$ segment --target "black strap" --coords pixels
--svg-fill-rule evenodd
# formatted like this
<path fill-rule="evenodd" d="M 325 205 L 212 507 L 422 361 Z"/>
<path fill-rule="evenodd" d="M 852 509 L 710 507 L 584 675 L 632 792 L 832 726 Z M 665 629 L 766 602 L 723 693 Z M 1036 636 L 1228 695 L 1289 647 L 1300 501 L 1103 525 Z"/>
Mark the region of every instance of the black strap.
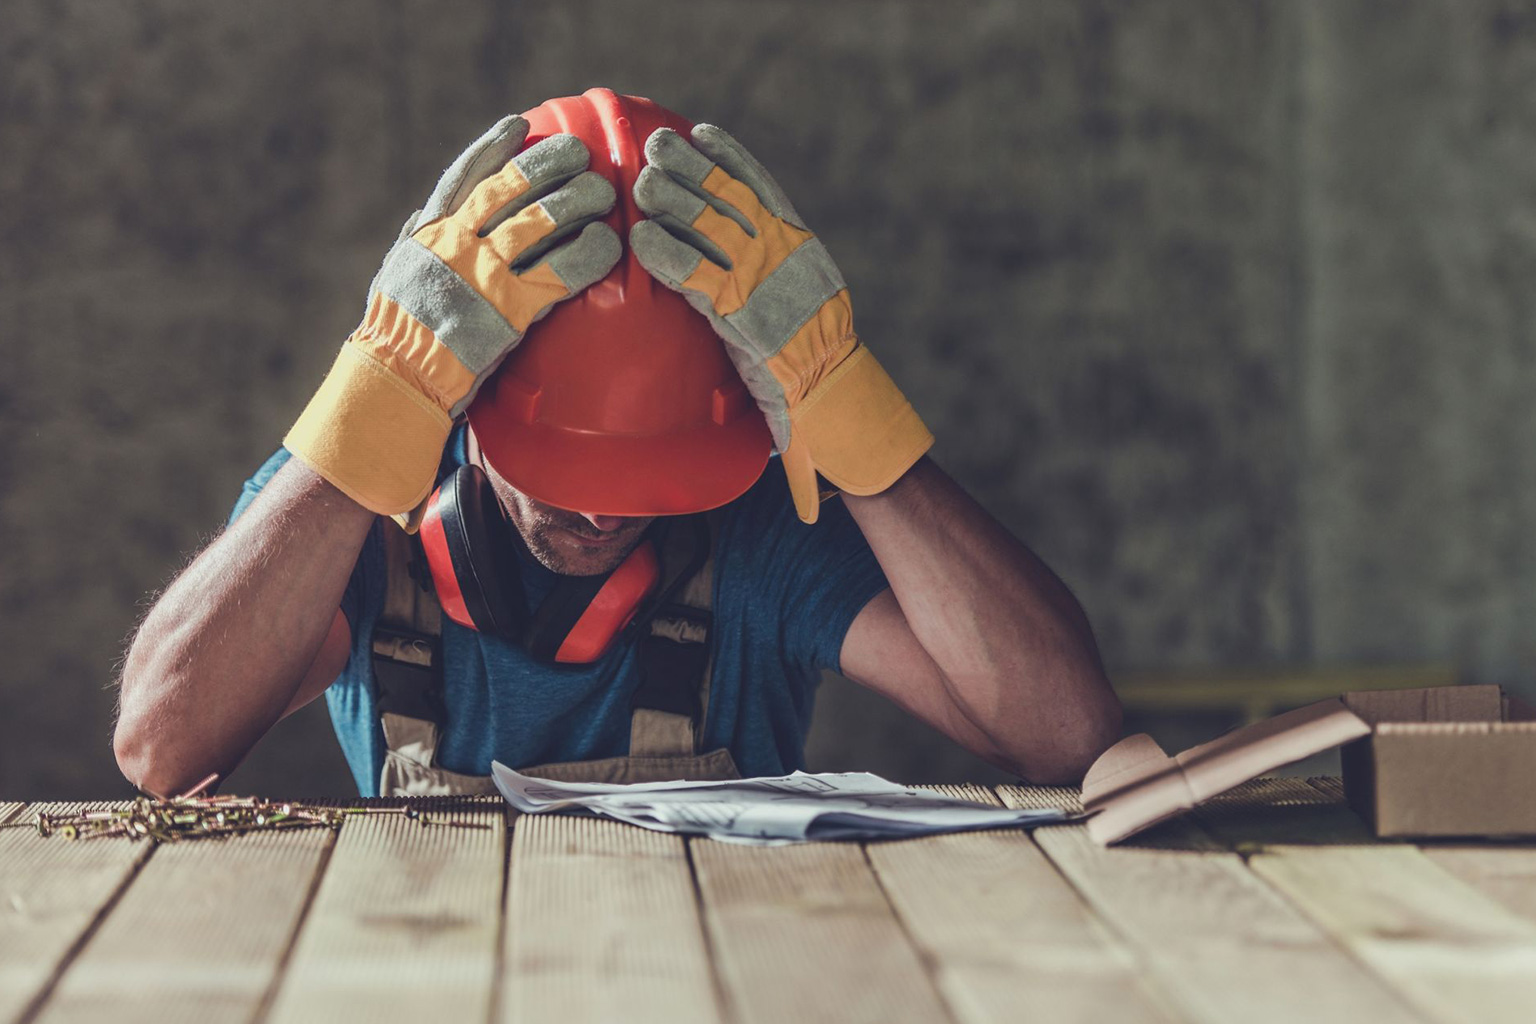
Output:
<path fill-rule="evenodd" d="M 701 572 L 710 572 L 712 541 L 710 524 L 702 513 L 677 524 L 677 531 L 667 539 L 674 545 L 681 541 L 690 545 L 684 565 L 660 591 L 651 606 L 635 618 L 640 631 L 638 662 L 640 680 L 629 702 L 632 709 L 647 709 L 687 716 L 701 729 L 703 708 L 700 692 L 709 665 L 712 612 L 681 603 L 676 599 Z M 671 556 L 665 560 L 675 565 L 678 560 Z"/>
<path fill-rule="evenodd" d="M 642 708 L 688 716 L 701 725 L 702 709 L 700 694 L 701 684 L 709 663 L 710 651 L 709 637 L 712 615 L 708 612 L 673 603 L 658 610 L 654 618 L 687 623 L 698 628 L 691 631 L 698 639 L 677 639 L 654 632 L 641 637 L 638 660 L 640 681 L 631 698 L 631 709 Z"/>
<path fill-rule="evenodd" d="M 415 632 L 375 624 L 372 641 L 372 666 L 377 689 L 377 713 L 390 713 L 431 721 L 441 726 L 446 722 L 446 711 L 442 694 L 440 674 L 440 649 L 438 638 Z"/>

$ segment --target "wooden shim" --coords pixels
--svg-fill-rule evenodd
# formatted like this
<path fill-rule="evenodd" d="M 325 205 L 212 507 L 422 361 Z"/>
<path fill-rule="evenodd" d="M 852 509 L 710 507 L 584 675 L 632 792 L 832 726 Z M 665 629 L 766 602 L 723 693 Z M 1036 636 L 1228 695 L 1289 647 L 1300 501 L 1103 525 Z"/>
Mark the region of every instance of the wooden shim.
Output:
<path fill-rule="evenodd" d="M 111 1020 L 118 1023 L 249 1021 L 253 1018 L 272 983 L 312 891 L 313 879 L 334 836 L 329 828 L 167 844 L 159 847 L 71 966 L 44 1007 L 39 1022 Z M 123 840 L 98 840 L 86 845 L 127 842 Z"/>
<path fill-rule="evenodd" d="M 733 845 L 699 838 L 689 842 L 720 978 L 733 1019 L 745 1022 L 812 1024 L 819 1022 L 889 1024 L 950 1020 L 918 956 L 885 898 L 859 845 L 819 843 L 771 848 Z"/>
<path fill-rule="evenodd" d="M 1199 1021 L 1356 1022 L 1369 1019 L 1374 1024 L 1418 1019 L 1376 978 L 1345 956 L 1321 930 L 1247 870 L 1243 860 L 1187 820 L 1177 819 L 1107 850 L 1090 840 L 1083 825 L 1046 826 L 1035 830 L 1032 837 L 1100 915 L 1130 944 L 1157 984 L 1186 1017 Z M 1064 795 L 1058 788 L 1005 786 L 997 789 L 1006 804 L 1019 807 L 1060 806 Z"/>
<path fill-rule="evenodd" d="M 1522 919 L 1442 869 L 1421 851 L 1409 845 L 1382 844 L 1375 846 L 1271 847 L 1249 859 L 1251 869 L 1296 903 L 1362 960 L 1391 982 L 1418 1007 L 1437 1020 L 1478 1022 L 1529 1021 L 1536 1001 L 1536 925 Z"/>
<path fill-rule="evenodd" d="M 485 830 L 422 825 L 397 815 L 367 815 L 349 819 L 341 831 L 273 1004 L 269 1020 L 333 1022 L 339 1020 L 394 1021 L 485 1020 L 489 1013 L 497 960 L 506 846 L 505 813 L 501 799 L 453 800 L 453 810 L 443 810 L 429 800 L 411 802 L 434 816 L 491 825 Z"/>
<path fill-rule="evenodd" d="M 57 836 L 42 839 L 34 830 L 19 828 L 0 831 L 0 1021 L 13 1021 L 28 1015 L 38 1000 L 49 992 L 58 975 L 80 947 L 101 916 L 153 850 L 149 843 L 111 840 L 69 841 Z M 57 814 L 105 808 L 111 804 L 29 805 L 15 820 L 26 820 L 39 811 Z"/>
<path fill-rule="evenodd" d="M 721 1017 L 684 839 L 612 821 L 561 815 L 523 815 L 516 821 L 510 865 L 501 1020 L 534 1022 L 559 1021 L 563 1024 L 610 1021 L 667 1024 L 719 1021 Z"/>
<path fill-rule="evenodd" d="M 868 845 L 867 854 L 893 906 L 935 975 L 935 981 L 957 1018 L 965 1023 L 1026 1021 L 1115 1021 L 1119 1024 L 1170 1019 L 1139 981 L 1136 959 L 1102 924 L 1023 830 L 962 833 Z M 973 786 L 928 786 L 950 796 L 999 804 L 992 792 Z"/>

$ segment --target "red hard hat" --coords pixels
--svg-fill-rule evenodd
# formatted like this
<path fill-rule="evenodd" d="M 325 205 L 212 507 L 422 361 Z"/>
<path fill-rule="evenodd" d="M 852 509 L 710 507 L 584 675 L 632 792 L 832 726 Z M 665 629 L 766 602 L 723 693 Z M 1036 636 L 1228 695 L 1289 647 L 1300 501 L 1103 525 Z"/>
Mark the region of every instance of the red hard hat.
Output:
<path fill-rule="evenodd" d="M 525 148 L 555 133 L 572 133 L 587 145 L 593 170 L 610 178 L 619 199 L 606 219 L 624 244 L 624 256 L 607 276 L 537 321 L 469 407 L 468 417 L 487 461 L 516 488 L 545 504 L 591 514 L 633 516 L 684 514 L 722 506 L 747 490 L 763 472 L 772 446 L 767 424 L 708 321 L 679 295 L 654 280 L 628 250 L 628 230 L 640 217 L 631 189 L 644 163 L 643 144 L 653 130 L 666 125 L 687 136 L 693 125 L 647 99 L 592 88 L 581 96 L 552 99 L 523 114 L 531 124 Z"/>

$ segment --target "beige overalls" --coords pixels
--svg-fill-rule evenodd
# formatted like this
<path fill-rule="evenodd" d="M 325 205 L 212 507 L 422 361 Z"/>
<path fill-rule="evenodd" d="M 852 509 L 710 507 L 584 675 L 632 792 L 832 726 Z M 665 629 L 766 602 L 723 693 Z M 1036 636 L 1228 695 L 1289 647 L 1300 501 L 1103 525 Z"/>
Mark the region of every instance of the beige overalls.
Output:
<path fill-rule="evenodd" d="M 522 773 L 563 781 L 629 783 L 679 779 L 720 780 L 741 777 L 727 748 L 700 753 L 697 749 L 709 700 L 713 549 L 717 518 L 707 515 L 708 532 L 670 528 L 661 546 L 662 580 L 675 580 L 697 558 L 700 539 L 711 549 L 701 565 L 639 631 L 641 681 L 633 697 L 629 755 L 515 768 Z M 391 519 L 383 522 L 387 565 L 385 605 L 371 640 L 379 712 L 386 748 L 379 784 L 380 796 L 496 794 L 491 777 L 460 774 L 436 765 L 436 756 L 445 717 L 439 671 L 442 611 L 411 540 Z"/>

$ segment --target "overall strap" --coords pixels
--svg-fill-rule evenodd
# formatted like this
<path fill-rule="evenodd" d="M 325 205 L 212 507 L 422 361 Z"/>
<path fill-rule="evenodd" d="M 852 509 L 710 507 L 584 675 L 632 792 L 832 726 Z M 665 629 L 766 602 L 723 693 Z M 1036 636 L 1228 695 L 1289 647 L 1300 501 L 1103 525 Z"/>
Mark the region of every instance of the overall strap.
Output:
<path fill-rule="evenodd" d="M 372 666 L 377 689 L 377 708 L 387 747 L 427 767 L 433 764 L 446 713 L 441 688 L 441 608 L 429 585 L 424 555 L 417 538 L 405 533 L 391 518 L 379 519 L 385 547 L 385 602 L 372 636 Z"/>
<path fill-rule="evenodd" d="M 686 517 L 672 524 L 661 546 L 662 579 L 670 584 L 639 622 L 642 629 L 639 652 L 640 681 L 632 697 L 630 757 L 682 757 L 696 755 L 709 697 L 714 552 L 719 516 L 713 512 Z"/>

